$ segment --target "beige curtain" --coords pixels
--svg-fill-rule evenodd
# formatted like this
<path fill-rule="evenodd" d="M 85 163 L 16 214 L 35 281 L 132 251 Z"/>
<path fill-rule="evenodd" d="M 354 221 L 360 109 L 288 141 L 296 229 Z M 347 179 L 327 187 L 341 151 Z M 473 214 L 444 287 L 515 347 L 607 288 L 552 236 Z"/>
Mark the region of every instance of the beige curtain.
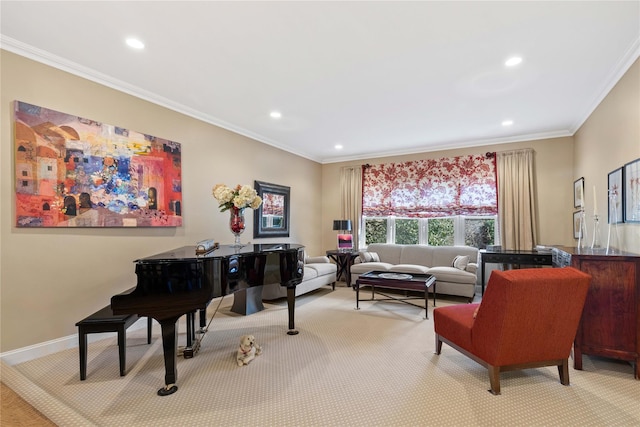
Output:
<path fill-rule="evenodd" d="M 359 234 L 361 225 L 360 220 L 362 212 L 362 166 L 358 165 L 356 166 L 350 166 L 342 167 L 340 173 L 341 203 L 341 219 L 350 219 L 352 223 L 352 231 L 354 238 L 354 249 L 359 248 Z"/>
<path fill-rule="evenodd" d="M 532 250 L 537 243 L 538 232 L 534 186 L 535 182 L 533 160 L 534 152 L 531 148 L 513 151 L 501 152 L 496 153 L 497 159 L 498 199 L 498 214 L 500 239 L 503 249 L 514 250 Z"/>

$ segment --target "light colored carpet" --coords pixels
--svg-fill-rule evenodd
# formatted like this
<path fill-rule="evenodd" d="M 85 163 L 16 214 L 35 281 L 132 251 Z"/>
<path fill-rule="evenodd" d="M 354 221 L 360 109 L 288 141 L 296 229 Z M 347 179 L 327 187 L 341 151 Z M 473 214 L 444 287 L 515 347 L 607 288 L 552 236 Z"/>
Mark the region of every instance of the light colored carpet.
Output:
<path fill-rule="evenodd" d="M 325 289 L 297 298 L 296 325 L 301 334 L 293 336 L 286 335 L 287 313 L 285 301 L 266 305 L 266 310 L 246 317 L 230 313 L 231 296 L 224 299 L 195 358 L 178 360 L 178 392 L 168 397 L 158 397 L 155 392 L 163 385 L 164 371 L 159 326 L 155 325 L 154 342 L 147 346 L 144 328 L 129 332 L 127 350 L 128 372 L 125 377 L 119 377 L 116 338 L 109 338 L 90 344 L 87 380 L 79 381 L 77 350 L 72 349 L 10 367 L 3 364 L 1 379 L 59 426 L 203 426 L 207 425 L 332 426 L 412 426 L 423 425 L 489 426 L 540 425 L 623 426 L 640 425 L 640 381 L 634 380 L 630 364 L 588 357 L 584 361 L 584 371 L 570 370 L 570 387 L 561 386 L 556 367 L 503 373 L 501 378 L 502 396 L 490 395 L 487 370 L 446 345 L 440 356 L 434 354 L 433 319 L 423 320 L 424 310 L 396 302 L 361 302 L 361 310 L 355 311 L 355 293 L 349 288 L 338 288 L 333 292 Z M 264 353 L 248 366 L 238 367 L 234 359 L 239 337 L 247 333 L 254 334 Z M 438 299 L 438 306 L 460 301 Z M 215 300 L 210 306 L 210 315 L 218 304 Z"/>

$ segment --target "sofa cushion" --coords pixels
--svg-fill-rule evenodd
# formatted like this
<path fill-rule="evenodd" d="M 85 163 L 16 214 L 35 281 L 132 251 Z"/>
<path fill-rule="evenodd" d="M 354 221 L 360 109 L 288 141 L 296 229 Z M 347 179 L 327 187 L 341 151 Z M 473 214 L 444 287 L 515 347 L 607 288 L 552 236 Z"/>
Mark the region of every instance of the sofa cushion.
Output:
<path fill-rule="evenodd" d="M 421 265 L 407 264 L 399 264 L 391 267 L 388 271 L 402 273 L 427 274 L 431 270 L 427 267 Z"/>
<path fill-rule="evenodd" d="M 460 270 L 454 267 L 433 267 L 429 269 L 428 273 L 434 275 L 438 282 L 449 282 L 456 283 L 471 284 L 475 285 L 476 281 L 476 275 L 472 273 Z"/>
<path fill-rule="evenodd" d="M 362 263 L 373 262 L 380 262 L 380 259 L 378 254 L 374 252 L 370 252 L 362 251 L 359 254 L 360 260 Z"/>
<path fill-rule="evenodd" d="M 359 275 L 366 273 L 370 271 L 389 271 L 393 264 L 386 263 L 382 262 L 371 262 L 365 263 L 353 264 L 350 268 L 350 273 Z"/>
<path fill-rule="evenodd" d="M 401 259 L 394 264 L 408 264 L 419 265 L 429 267 L 439 264 L 433 264 L 433 255 L 435 247 L 424 245 L 398 245 L 402 247 L 402 252 Z"/>
<path fill-rule="evenodd" d="M 476 274 L 477 270 L 477 264 L 475 263 L 469 262 L 466 268 L 465 267 L 465 271 L 475 274 Z"/>
<path fill-rule="evenodd" d="M 454 258 L 452 265 L 455 268 L 462 270 L 466 270 L 466 268 L 469 262 L 469 257 L 467 256 L 459 255 Z"/>
<path fill-rule="evenodd" d="M 305 257 L 305 261 L 304 259 L 305 264 L 324 263 L 330 263 L 329 257 L 325 256 L 317 256 L 315 257 Z"/>
<path fill-rule="evenodd" d="M 367 251 L 377 253 L 379 257 L 381 262 L 392 264 L 400 264 L 402 251 L 404 245 L 391 244 L 381 243 L 374 243 L 367 246 Z"/>
<path fill-rule="evenodd" d="M 469 262 L 476 263 L 478 255 L 478 249 L 472 247 L 457 245 L 459 246 L 442 246 L 434 247 L 432 263 L 430 266 L 451 266 L 455 257 L 460 255 L 469 257 Z"/>
<path fill-rule="evenodd" d="M 309 280 L 318 277 L 318 271 L 314 268 L 309 265 L 305 265 L 304 267 L 303 280 Z"/>
<path fill-rule="evenodd" d="M 305 265 L 305 275 L 307 269 L 311 269 L 315 270 L 316 274 L 314 277 L 321 276 L 337 272 L 336 271 L 336 265 L 332 263 L 317 263 L 313 264 L 309 264 Z"/>

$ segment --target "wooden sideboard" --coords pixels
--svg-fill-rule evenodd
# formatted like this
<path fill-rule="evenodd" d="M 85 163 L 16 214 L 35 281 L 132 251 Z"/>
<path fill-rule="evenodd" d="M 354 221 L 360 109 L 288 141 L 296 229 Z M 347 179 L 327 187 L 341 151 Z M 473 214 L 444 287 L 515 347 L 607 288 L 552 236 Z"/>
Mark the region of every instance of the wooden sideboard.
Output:
<path fill-rule="evenodd" d="M 632 364 L 635 378 L 640 380 L 640 255 L 618 252 L 614 253 L 567 247 L 558 247 L 553 249 L 553 265 L 558 267 L 571 266 L 591 275 L 592 279 L 574 344 L 574 369 L 582 370 L 582 354 L 594 355 L 628 361 Z"/>

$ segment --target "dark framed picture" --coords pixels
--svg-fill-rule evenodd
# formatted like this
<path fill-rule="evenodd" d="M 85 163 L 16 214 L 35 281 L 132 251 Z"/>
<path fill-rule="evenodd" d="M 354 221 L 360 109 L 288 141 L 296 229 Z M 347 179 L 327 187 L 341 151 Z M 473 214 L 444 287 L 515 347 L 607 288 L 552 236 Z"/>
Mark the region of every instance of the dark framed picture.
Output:
<path fill-rule="evenodd" d="M 640 158 L 624 165 L 623 172 L 623 196 L 622 194 L 624 216 L 623 218 L 624 222 L 640 222 Z"/>
<path fill-rule="evenodd" d="M 263 182 L 255 180 L 254 186 L 258 195 L 262 198 L 263 202 L 260 206 L 254 213 L 254 238 L 277 237 L 289 237 L 289 232 L 290 216 L 289 212 L 290 200 L 290 187 L 286 186 Z"/>
<path fill-rule="evenodd" d="M 612 224 L 621 223 L 623 222 L 623 186 L 623 168 L 621 167 L 608 174 L 608 223 Z"/>
<path fill-rule="evenodd" d="M 581 215 L 581 211 L 575 211 L 573 214 L 573 231 L 574 239 L 579 239 L 581 236 L 581 226 L 580 221 Z"/>
<path fill-rule="evenodd" d="M 574 207 L 584 207 L 584 177 L 582 177 L 575 181 L 574 182 Z"/>

